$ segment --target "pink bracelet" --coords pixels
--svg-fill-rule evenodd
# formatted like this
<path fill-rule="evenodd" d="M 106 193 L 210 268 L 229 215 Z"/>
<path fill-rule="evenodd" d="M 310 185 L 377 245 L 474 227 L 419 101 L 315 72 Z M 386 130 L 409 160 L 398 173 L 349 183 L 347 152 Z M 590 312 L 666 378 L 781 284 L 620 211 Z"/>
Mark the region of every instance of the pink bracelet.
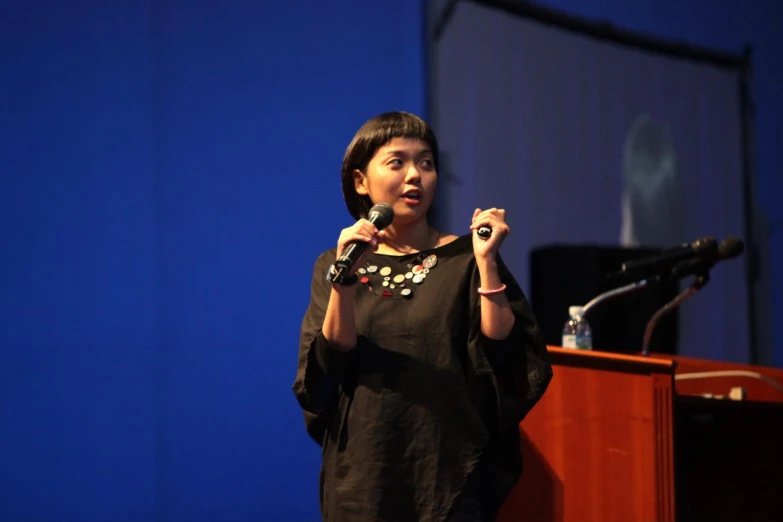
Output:
<path fill-rule="evenodd" d="M 504 292 L 507 288 L 505 284 L 502 284 L 499 288 L 492 290 L 485 290 L 481 288 L 478 288 L 478 293 L 481 295 L 486 296 L 498 294 Z"/>

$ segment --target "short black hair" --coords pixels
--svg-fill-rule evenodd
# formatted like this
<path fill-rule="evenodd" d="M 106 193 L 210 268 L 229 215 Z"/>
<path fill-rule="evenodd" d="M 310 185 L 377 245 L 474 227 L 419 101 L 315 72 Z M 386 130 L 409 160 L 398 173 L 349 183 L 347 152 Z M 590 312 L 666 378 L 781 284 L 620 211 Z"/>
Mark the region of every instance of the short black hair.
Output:
<path fill-rule="evenodd" d="M 374 117 L 362 125 L 347 148 L 343 161 L 341 174 L 343 195 L 347 208 L 354 219 L 366 218 L 369 211 L 373 204 L 368 196 L 359 195 L 356 191 L 353 178 L 353 172 L 358 169 L 364 173 L 370 161 L 379 149 L 395 138 L 419 139 L 428 144 L 431 149 L 435 171 L 438 171 L 438 146 L 436 136 L 428 124 L 422 118 L 407 112 L 398 111 L 384 113 Z"/>

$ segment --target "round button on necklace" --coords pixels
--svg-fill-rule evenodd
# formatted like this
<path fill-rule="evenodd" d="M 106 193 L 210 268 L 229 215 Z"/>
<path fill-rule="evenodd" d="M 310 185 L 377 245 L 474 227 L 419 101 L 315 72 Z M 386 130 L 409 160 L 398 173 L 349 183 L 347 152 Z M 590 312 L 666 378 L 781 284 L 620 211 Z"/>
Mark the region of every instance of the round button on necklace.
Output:
<path fill-rule="evenodd" d="M 420 253 L 406 267 L 407 271 L 394 274 L 391 266 L 379 267 L 368 262 L 366 267 L 361 267 L 356 271 L 361 275 L 360 282 L 374 294 L 373 279 L 384 289 L 379 295 L 385 298 L 390 298 L 398 295 L 406 299 L 411 299 L 415 293 L 409 284 L 421 285 L 427 277 L 430 272 L 438 263 L 437 255 Z M 380 278 L 375 275 L 377 273 Z"/>

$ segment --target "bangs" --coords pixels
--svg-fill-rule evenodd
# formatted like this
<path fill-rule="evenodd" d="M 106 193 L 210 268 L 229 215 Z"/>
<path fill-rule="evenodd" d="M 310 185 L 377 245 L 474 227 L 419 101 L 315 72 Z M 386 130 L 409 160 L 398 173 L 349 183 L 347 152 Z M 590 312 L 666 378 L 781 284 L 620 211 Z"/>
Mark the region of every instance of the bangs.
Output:
<path fill-rule="evenodd" d="M 427 142 L 431 147 L 434 140 L 434 135 L 428 125 L 418 117 L 405 113 L 389 113 L 391 114 L 378 116 L 377 121 L 371 120 L 368 125 L 367 133 L 365 137 L 367 141 L 367 145 L 376 150 L 395 138 L 418 139 Z"/>
<path fill-rule="evenodd" d="M 427 123 L 417 116 L 404 112 L 390 112 L 379 115 L 365 123 L 359 130 L 347 149 L 343 165 L 343 171 L 364 170 L 372 157 L 379 148 L 395 138 L 418 139 L 423 141 L 429 145 L 433 154 L 433 161 L 437 171 L 438 163 L 438 156 L 437 143 L 434 133 Z"/>

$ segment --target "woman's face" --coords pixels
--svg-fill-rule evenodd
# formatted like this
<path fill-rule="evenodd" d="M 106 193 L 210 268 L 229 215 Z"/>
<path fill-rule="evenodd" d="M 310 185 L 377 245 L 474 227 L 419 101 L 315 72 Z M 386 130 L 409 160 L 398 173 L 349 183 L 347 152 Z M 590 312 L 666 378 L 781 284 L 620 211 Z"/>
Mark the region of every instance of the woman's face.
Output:
<path fill-rule="evenodd" d="M 398 224 L 411 223 L 426 216 L 434 196 L 437 183 L 437 173 L 435 169 L 432 152 L 428 144 L 420 139 L 394 138 L 385 145 L 380 147 L 369 163 L 365 172 L 355 171 L 354 176 L 355 189 L 359 195 L 367 195 L 374 204 L 385 202 L 392 206 L 395 215 L 394 222 Z"/>

